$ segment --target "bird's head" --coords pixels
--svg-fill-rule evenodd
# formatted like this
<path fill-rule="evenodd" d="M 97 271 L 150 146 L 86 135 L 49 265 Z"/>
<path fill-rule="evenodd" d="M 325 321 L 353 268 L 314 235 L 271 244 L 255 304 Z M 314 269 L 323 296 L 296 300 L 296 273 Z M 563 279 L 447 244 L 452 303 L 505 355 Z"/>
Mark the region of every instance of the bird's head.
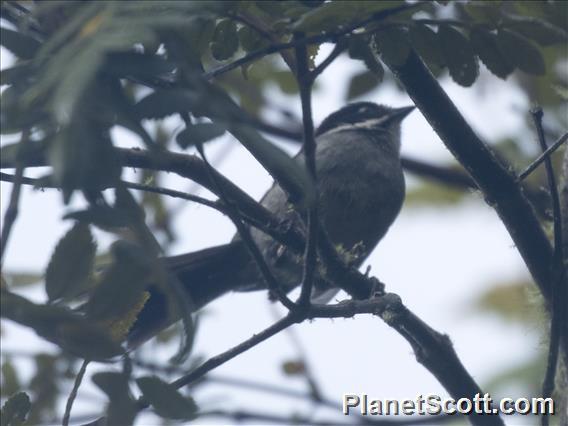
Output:
<path fill-rule="evenodd" d="M 412 106 L 397 108 L 393 108 L 369 102 L 359 102 L 350 104 L 333 113 L 323 120 L 316 132 L 316 136 L 336 132 L 352 130 L 367 130 L 381 132 L 387 131 L 391 134 L 394 134 L 398 140 L 400 122 L 416 107 Z"/>

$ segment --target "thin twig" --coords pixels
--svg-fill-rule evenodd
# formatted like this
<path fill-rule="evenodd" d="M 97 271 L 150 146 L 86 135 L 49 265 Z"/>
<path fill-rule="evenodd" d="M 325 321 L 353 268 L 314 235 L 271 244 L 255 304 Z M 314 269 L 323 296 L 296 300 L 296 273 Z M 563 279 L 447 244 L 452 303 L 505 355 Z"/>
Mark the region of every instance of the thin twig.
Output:
<path fill-rule="evenodd" d="M 234 19 L 238 20 L 242 22 L 257 31 L 272 43 L 279 43 L 280 39 L 272 32 L 270 27 L 260 20 L 253 15 L 248 14 L 245 10 L 240 10 L 238 14 L 232 15 Z M 292 71 L 295 70 L 296 66 L 294 58 L 288 50 L 283 50 L 279 52 L 281 56 L 284 61 Z"/>
<path fill-rule="evenodd" d="M 550 242 L 544 232 L 532 206 L 525 196 L 517 180 L 496 156 L 492 150 L 478 137 L 416 53 L 411 51 L 404 64 L 387 63 L 416 105 L 447 147 L 472 177 L 483 193 L 486 200 L 496 210 L 507 229 L 540 290 L 547 301 L 551 303 L 551 282 L 552 248 Z"/>
<path fill-rule="evenodd" d="M 303 318 L 294 311 L 290 311 L 287 315 L 277 322 L 255 335 L 225 352 L 211 358 L 206 361 L 190 373 L 181 377 L 170 384 L 178 389 L 189 384 L 202 377 L 210 371 L 261 343 L 297 322 L 301 322 Z"/>
<path fill-rule="evenodd" d="M 553 272 L 552 276 L 553 280 L 551 292 L 551 312 L 550 337 L 546 371 L 542 387 L 542 393 L 544 398 L 551 397 L 554 391 L 560 346 L 560 341 L 562 337 L 562 329 L 565 324 L 565 307 L 566 299 L 562 297 L 564 292 L 562 287 L 566 287 L 562 279 L 563 271 L 562 216 L 557 185 L 551 160 L 548 154 L 544 160 L 550 194 L 552 202 L 554 229 L 554 233 Z M 544 154 L 547 150 L 547 146 L 544 134 L 542 123 L 543 112 L 541 108 L 533 108 L 531 113 L 537 132 L 539 143 Z M 541 426 L 548 426 L 549 422 L 549 415 L 543 414 L 541 421 Z"/>
<path fill-rule="evenodd" d="M 77 396 L 78 390 L 81 384 L 85 374 L 89 362 L 88 360 L 84 360 L 76 377 L 74 383 L 72 390 L 67 400 L 66 406 L 62 422 L 62 426 L 68 426 L 69 424 L 70 417 L 73 404 Z"/>
<path fill-rule="evenodd" d="M 172 172 L 179 174 L 196 182 L 211 190 L 212 186 L 207 184 L 207 179 L 202 171 L 201 161 L 192 155 L 169 152 L 165 151 L 158 154 L 139 149 L 116 148 L 124 166 Z M 478 185 L 462 170 L 456 170 L 448 167 L 438 166 L 404 156 L 401 159 L 403 167 L 411 173 L 451 186 L 461 189 L 476 189 Z M 299 143 L 302 139 L 302 132 L 279 127 L 252 117 L 246 121 L 258 130 Z M 45 150 L 40 148 L 30 150 L 26 160 L 26 167 L 33 167 L 48 166 Z M 246 204 L 250 204 L 255 201 L 242 192 L 236 196 L 237 188 L 233 185 L 235 193 L 231 187 L 231 193 Z M 1 157 L 1 169 L 16 167 L 14 163 L 7 158 Z M 254 208 L 253 216 L 258 214 L 264 218 L 266 212 L 259 214 L 258 205 Z M 302 127 L 294 124 L 291 128 Z M 251 212 L 251 208 L 246 208 L 247 211 Z"/>
<path fill-rule="evenodd" d="M 202 74 L 204 78 L 211 79 L 270 54 L 277 53 L 291 48 L 295 48 L 301 45 L 319 44 L 330 41 L 335 41 L 345 35 L 374 21 L 380 21 L 385 19 L 400 12 L 414 8 L 420 3 L 406 4 L 379 12 L 370 17 L 335 32 L 325 33 L 293 40 L 289 42 L 274 44 L 254 51 L 232 62 Z"/>
<path fill-rule="evenodd" d="M 203 148 L 202 144 L 197 144 L 196 147 L 210 173 L 210 179 L 216 184 L 218 193 L 220 198 L 227 207 L 226 212 L 236 227 L 239 234 L 254 260 L 268 288 L 278 299 L 284 306 L 290 310 L 294 310 L 296 306 L 285 294 L 281 285 L 275 277 L 251 235 L 250 231 L 244 224 L 241 216 L 237 208 L 235 208 L 230 199 L 225 196 L 224 189 L 218 181 L 213 173 L 213 168 L 207 160 Z"/>
<path fill-rule="evenodd" d="M 4 224 L 2 228 L 0 244 L 0 268 L 2 266 L 7 245 L 12 228 L 18 215 L 20 194 L 21 193 L 23 174 L 25 167 L 25 161 L 21 158 L 21 154 L 25 149 L 30 137 L 30 131 L 26 128 L 22 133 L 22 135 L 18 147 L 16 159 L 16 168 L 14 178 L 14 183 L 11 194 L 9 204 L 5 212 L 4 219 Z"/>
<path fill-rule="evenodd" d="M 451 25 L 455 26 L 468 28 L 472 26 L 471 22 L 466 22 L 458 20 L 452 19 L 427 19 L 423 18 L 425 19 L 414 19 L 413 22 L 431 25 Z"/>
<path fill-rule="evenodd" d="M 568 140 L 568 133 L 564 133 L 556 142 L 554 142 L 551 146 L 547 147 L 541 155 L 534 161 L 518 176 L 518 180 L 521 181 L 527 177 L 548 157 L 557 149 L 564 143 Z"/>
<path fill-rule="evenodd" d="M 310 75 L 312 80 L 315 81 L 316 78 L 345 50 L 348 45 L 340 39 L 335 46 L 330 54 L 317 66 L 311 71 Z"/>
<path fill-rule="evenodd" d="M 295 252 L 301 252 L 304 246 L 304 241 L 303 236 L 298 233 L 293 229 L 284 229 L 273 222 L 267 223 L 256 218 L 243 214 L 242 219 L 249 224 L 255 227 L 291 249 Z M 157 186 L 143 184 L 125 181 L 119 182 L 126 187 L 131 189 L 160 194 L 168 196 L 198 203 L 217 210 L 221 214 L 228 215 L 226 206 L 219 200 L 213 201 L 188 193 Z M 22 184 L 33 186 L 40 189 L 50 188 L 51 189 L 60 189 L 60 186 L 56 185 L 50 180 L 44 178 L 40 179 L 35 178 L 23 177 Z M 15 176 L 11 174 L 0 172 L 0 181 L 10 182 L 14 182 Z"/>
<path fill-rule="evenodd" d="M 306 169 L 313 180 L 316 194 L 314 202 L 307 208 L 307 240 L 304 253 L 303 269 L 303 273 L 301 285 L 301 293 L 297 303 L 302 306 L 306 306 L 310 304 L 317 263 L 318 210 L 318 200 L 316 162 L 316 145 L 314 135 L 314 129 L 311 102 L 311 91 L 313 80 L 310 74 L 308 62 L 306 45 L 298 45 L 296 48 L 296 58 L 297 68 L 296 77 L 299 88 L 302 108 L 303 124 L 303 151 Z M 303 38 L 303 34 L 296 34 L 294 38 Z"/>

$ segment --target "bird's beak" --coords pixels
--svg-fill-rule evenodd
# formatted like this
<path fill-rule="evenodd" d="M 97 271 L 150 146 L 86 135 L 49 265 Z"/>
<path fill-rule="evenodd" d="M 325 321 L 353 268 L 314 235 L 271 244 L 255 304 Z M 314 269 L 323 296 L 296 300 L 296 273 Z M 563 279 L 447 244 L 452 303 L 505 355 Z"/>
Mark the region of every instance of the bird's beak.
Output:
<path fill-rule="evenodd" d="M 388 114 L 384 116 L 381 125 L 386 126 L 399 125 L 406 116 L 416 108 L 413 106 L 407 106 L 409 107 L 404 107 L 392 109 Z"/>
<path fill-rule="evenodd" d="M 415 109 L 415 106 L 406 106 L 408 107 L 403 107 L 395 109 L 391 112 L 391 119 L 399 121 L 401 121 Z"/>

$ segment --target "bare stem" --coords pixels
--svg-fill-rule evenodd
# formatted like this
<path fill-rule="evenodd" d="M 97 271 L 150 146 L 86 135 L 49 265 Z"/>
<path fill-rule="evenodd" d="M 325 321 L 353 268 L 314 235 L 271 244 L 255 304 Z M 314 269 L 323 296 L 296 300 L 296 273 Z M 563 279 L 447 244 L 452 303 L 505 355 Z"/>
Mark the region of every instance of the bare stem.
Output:
<path fill-rule="evenodd" d="M 221 199 L 227 207 L 226 211 L 229 216 L 236 227 L 238 232 L 254 260 L 268 288 L 278 299 L 284 306 L 290 310 L 294 310 L 296 306 L 285 294 L 281 285 L 275 277 L 270 269 L 258 247 L 253 239 L 249 229 L 243 224 L 242 217 L 238 210 L 225 195 L 224 189 L 219 182 L 217 182 L 213 172 L 214 170 L 206 158 L 202 144 L 197 144 L 197 148 L 206 166 L 210 172 L 211 180 L 216 184 L 218 193 Z"/>
<path fill-rule="evenodd" d="M 519 175 L 518 179 L 521 181 L 527 177 L 548 157 L 557 149 L 564 143 L 568 140 L 568 133 L 563 134 L 558 140 L 549 147 L 545 149 L 543 153 L 534 161 Z"/>
<path fill-rule="evenodd" d="M 551 315 L 549 348 L 547 360 L 547 366 L 542 386 L 543 398 L 552 397 L 555 387 L 555 381 L 559 356 L 560 344 L 563 329 L 566 325 L 566 285 L 563 279 L 564 275 L 562 233 L 562 216 L 558 190 L 550 156 L 546 154 L 544 161 L 552 203 L 554 226 L 554 240 L 553 265 L 551 297 Z M 542 123 L 543 112 L 541 108 L 534 108 L 531 113 L 537 132 L 539 143 L 544 154 L 547 150 L 547 146 Z M 541 424 L 545 426 L 549 425 L 549 416 L 545 414 L 541 418 Z"/>
<path fill-rule="evenodd" d="M 72 407 L 75 400 L 77 396 L 78 390 L 81 384 L 85 374 L 89 362 L 88 360 L 84 360 L 76 377 L 74 383 L 72 390 L 67 400 L 66 406 L 64 414 L 62 421 L 62 426 L 68 426 L 69 424 Z"/>
<path fill-rule="evenodd" d="M 18 215 L 20 194 L 22 186 L 23 174 L 25 167 L 25 161 L 21 158 L 21 154 L 24 150 L 29 140 L 30 135 L 30 131 L 26 129 L 22 133 L 21 139 L 18 145 L 18 154 L 16 160 L 16 168 L 14 178 L 14 182 L 9 203 L 4 216 L 4 224 L 2 228 L 0 247 L 0 269 L 3 262 L 4 256 L 11 231 Z"/>
<path fill-rule="evenodd" d="M 202 377 L 210 371 L 214 369 L 239 355 L 261 343 L 297 322 L 299 322 L 303 319 L 297 315 L 291 310 L 288 315 L 264 330 L 225 352 L 209 359 L 190 373 L 182 377 L 171 383 L 175 388 L 180 388 L 189 384 Z"/>
<path fill-rule="evenodd" d="M 307 216 L 307 224 L 308 232 L 304 255 L 303 273 L 300 296 L 298 300 L 299 305 L 307 306 L 310 302 L 315 275 L 317 260 L 318 213 L 318 198 L 316 164 L 316 144 L 314 136 L 314 129 L 311 102 L 311 91 L 313 80 L 310 74 L 308 62 L 306 45 L 298 45 L 296 48 L 296 59 L 297 67 L 296 78 L 299 86 L 302 109 L 303 123 L 303 150 L 306 168 L 314 183 L 316 190 L 316 195 L 313 204 L 308 207 Z M 303 39 L 303 34 L 296 34 L 295 38 Z"/>

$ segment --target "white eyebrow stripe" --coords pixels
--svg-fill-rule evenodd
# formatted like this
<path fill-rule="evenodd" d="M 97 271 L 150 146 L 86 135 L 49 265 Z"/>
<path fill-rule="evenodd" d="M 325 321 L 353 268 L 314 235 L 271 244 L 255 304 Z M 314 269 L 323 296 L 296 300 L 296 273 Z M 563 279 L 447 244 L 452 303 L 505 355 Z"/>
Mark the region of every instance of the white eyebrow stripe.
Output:
<path fill-rule="evenodd" d="M 346 124 L 333 128 L 327 131 L 322 134 L 330 134 L 345 130 L 354 129 L 362 129 L 360 128 L 367 129 L 372 128 L 384 123 L 389 117 L 388 115 L 378 118 L 369 119 L 362 122 L 351 124 Z"/>

